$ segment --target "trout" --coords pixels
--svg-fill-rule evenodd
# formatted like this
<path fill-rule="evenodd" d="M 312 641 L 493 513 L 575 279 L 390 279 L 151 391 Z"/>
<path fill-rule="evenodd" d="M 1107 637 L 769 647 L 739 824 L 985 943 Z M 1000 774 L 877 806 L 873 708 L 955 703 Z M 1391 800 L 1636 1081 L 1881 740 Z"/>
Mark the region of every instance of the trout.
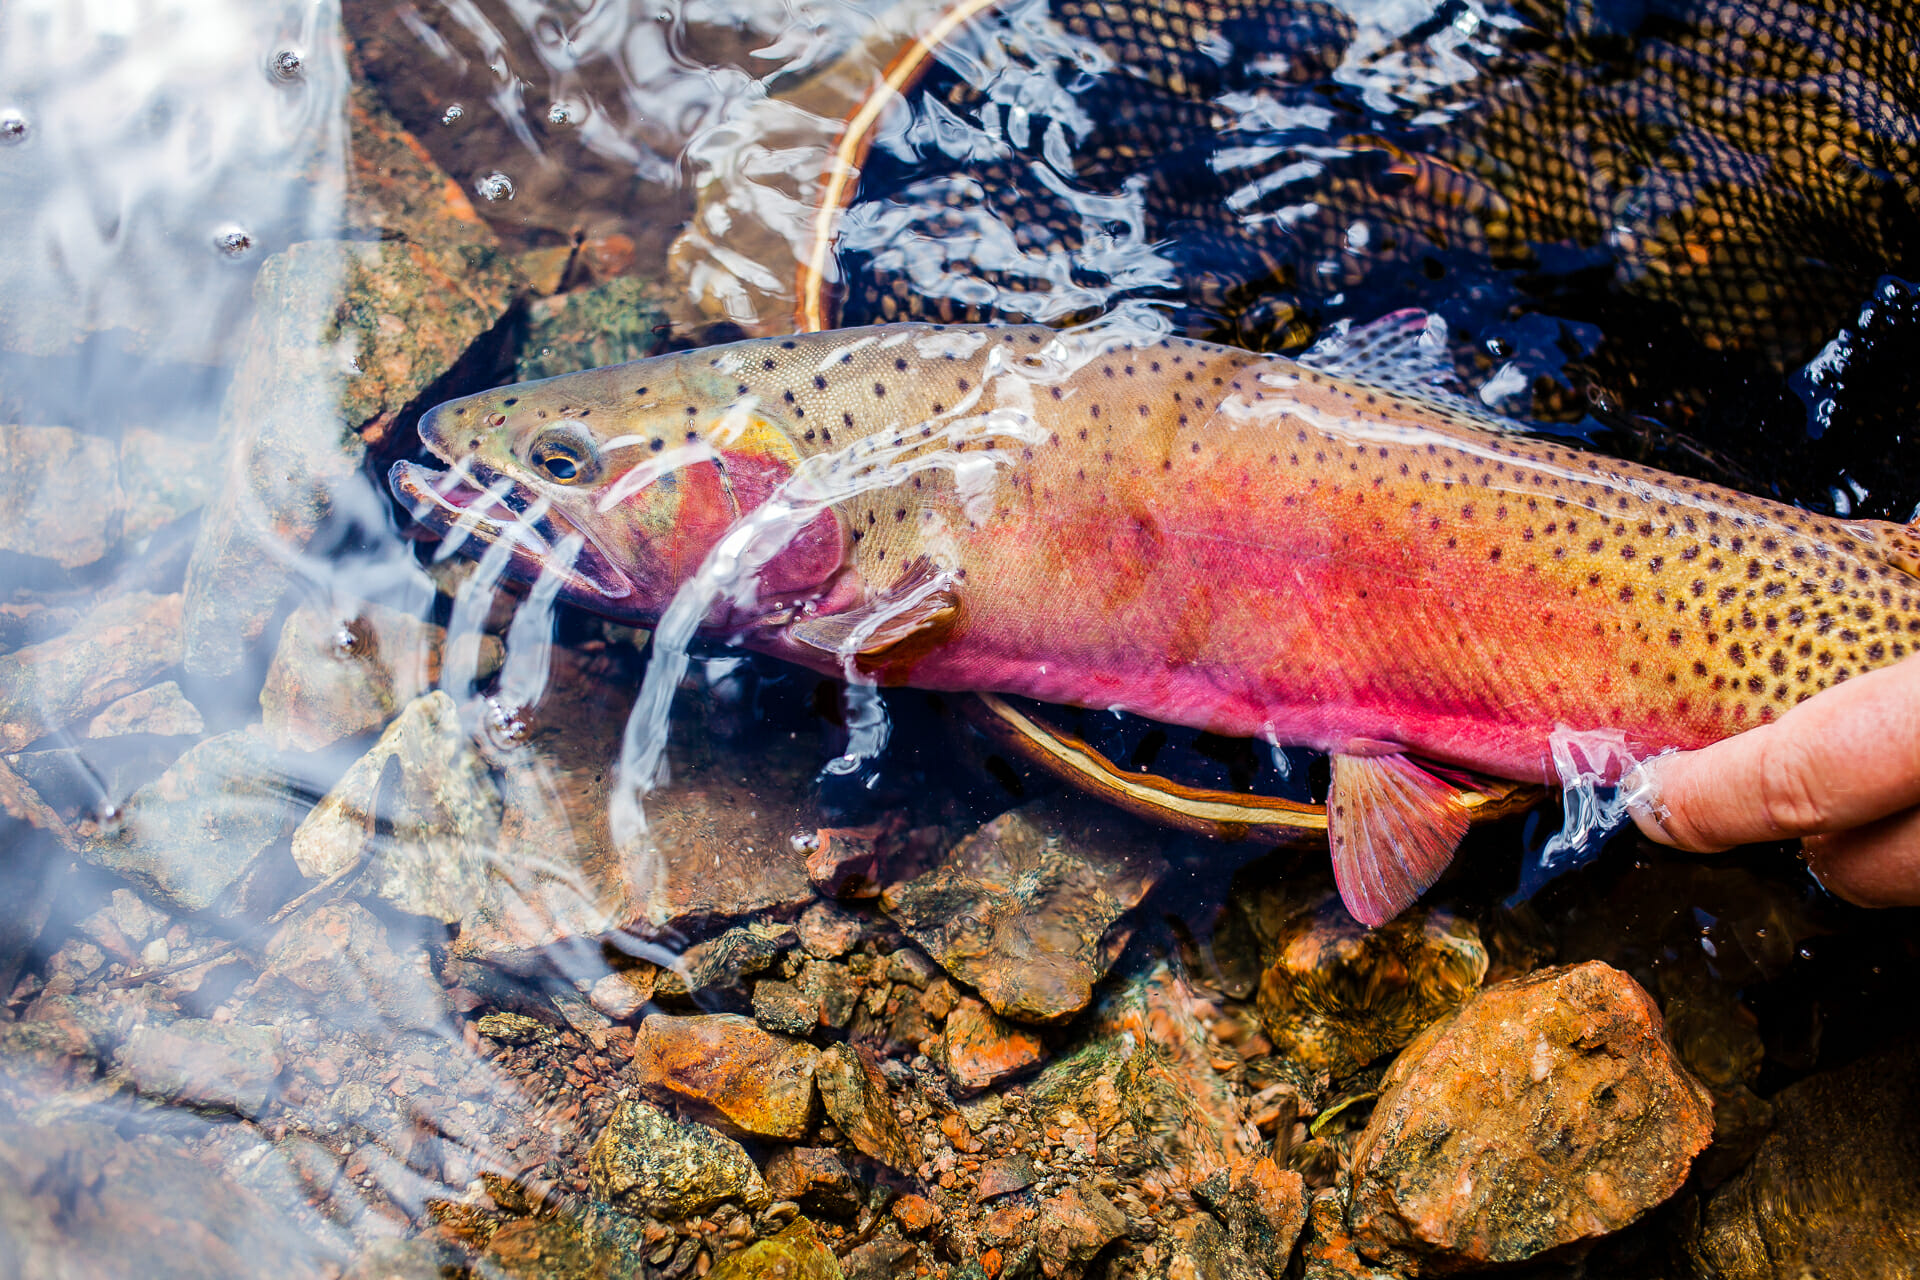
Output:
<path fill-rule="evenodd" d="M 1701 745 L 1775 718 L 1804 697 L 1920 647 L 1920 538 L 1893 523 L 1832 518 L 1541 439 L 1394 369 L 1433 351 L 1426 326 L 1402 314 L 1372 327 L 1345 367 L 1121 330 L 898 325 L 745 341 L 489 391 L 435 407 L 419 424 L 423 442 L 449 469 L 396 463 L 389 481 L 425 525 L 475 542 L 507 542 L 514 574 L 559 573 L 563 597 L 608 617 L 651 623 L 698 574 L 726 582 L 704 625 L 744 646 L 835 676 L 938 690 L 1007 693 L 1320 750 L 1331 756 L 1328 836 L 1339 892 L 1355 918 L 1376 926 L 1403 910 L 1443 872 L 1467 826 L 1458 770 L 1552 784 L 1555 731 L 1602 733 L 1623 747 L 1615 763 Z"/>

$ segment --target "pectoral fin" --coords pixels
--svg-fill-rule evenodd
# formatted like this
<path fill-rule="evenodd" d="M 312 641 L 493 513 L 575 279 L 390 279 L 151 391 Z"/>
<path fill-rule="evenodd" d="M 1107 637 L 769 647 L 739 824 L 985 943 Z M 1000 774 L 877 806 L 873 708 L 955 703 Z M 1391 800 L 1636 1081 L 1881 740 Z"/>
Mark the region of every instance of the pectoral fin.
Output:
<path fill-rule="evenodd" d="M 1371 927 L 1383 925 L 1414 902 L 1444 872 L 1470 823 L 1459 791 L 1400 754 L 1361 756 L 1335 754 L 1332 758 L 1332 783 L 1328 800 L 1329 837 L 1334 873 L 1343 901 L 1355 919 Z"/>
<path fill-rule="evenodd" d="M 961 601 L 951 575 L 921 558 L 890 588 L 855 607 L 799 621 L 788 627 L 788 636 L 801 644 L 842 661 L 852 660 L 861 671 L 870 675 L 902 663 L 909 663 L 946 640 L 960 619 Z"/>

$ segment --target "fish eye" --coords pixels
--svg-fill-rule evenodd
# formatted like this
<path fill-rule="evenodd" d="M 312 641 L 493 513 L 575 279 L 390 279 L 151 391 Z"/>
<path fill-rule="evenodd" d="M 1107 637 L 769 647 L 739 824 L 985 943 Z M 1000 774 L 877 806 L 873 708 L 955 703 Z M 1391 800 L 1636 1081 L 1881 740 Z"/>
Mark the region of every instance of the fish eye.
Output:
<path fill-rule="evenodd" d="M 529 463 L 547 479 L 562 484 L 577 484 L 591 481 L 598 473 L 598 457 L 592 441 L 576 424 L 561 421 L 543 430 L 530 447 L 528 453 Z"/>

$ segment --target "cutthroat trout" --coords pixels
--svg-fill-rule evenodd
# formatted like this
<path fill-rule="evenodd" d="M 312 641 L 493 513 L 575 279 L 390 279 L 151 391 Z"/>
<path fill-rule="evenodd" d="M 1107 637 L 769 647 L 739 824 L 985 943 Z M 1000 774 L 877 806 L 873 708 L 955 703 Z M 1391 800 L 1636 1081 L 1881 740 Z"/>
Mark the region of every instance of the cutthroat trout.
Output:
<path fill-rule="evenodd" d="M 1895 524 L 1834 519 L 1514 432 L 1443 393 L 1396 384 L 1385 372 L 1420 339 L 1421 326 L 1398 316 L 1377 326 L 1349 371 L 1185 340 L 1015 327 L 887 326 L 736 343 L 490 391 L 436 407 L 419 429 L 448 472 L 398 463 L 390 482 L 427 525 L 485 542 L 508 540 L 517 574 L 559 573 L 566 598 L 613 618 L 651 622 L 694 575 L 735 563 L 752 581 L 714 606 L 706 625 L 747 646 L 830 674 L 941 690 L 1009 693 L 1322 750 L 1333 757 L 1327 820 L 1335 874 L 1348 909 L 1368 925 L 1390 920 L 1442 873 L 1467 825 L 1452 767 L 1538 784 L 1555 780 L 1548 739 L 1557 730 L 1610 733 L 1630 756 L 1696 747 L 1774 718 L 1805 696 L 1920 646 L 1920 539 Z"/>

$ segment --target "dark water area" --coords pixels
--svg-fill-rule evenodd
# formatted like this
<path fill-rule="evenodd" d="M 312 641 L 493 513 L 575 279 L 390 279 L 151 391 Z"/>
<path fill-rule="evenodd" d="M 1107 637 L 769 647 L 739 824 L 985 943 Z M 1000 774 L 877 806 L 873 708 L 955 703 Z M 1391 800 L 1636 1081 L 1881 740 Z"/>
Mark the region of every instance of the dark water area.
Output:
<path fill-rule="evenodd" d="M 1846 518 L 1912 520 L 1920 503 L 1912 414 L 1920 333 L 1914 169 L 1920 15 L 1899 4 L 1112 4 L 1011 0 L 956 20 L 944 3 L 202 1 L 0 4 L 0 1275 L 1232 1277 L 1908 1276 L 1919 1270 L 1920 912 L 1855 908 L 1823 892 L 1790 846 L 1684 856 L 1617 828 L 1543 869 L 1562 811 L 1553 796 L 1475 824 L 1448 874 L 1404 917 L 1368 931 L 1342 909 L 1321 835 L 1276 848 L 1153 824 L 1079 792 L 969 695 L 851 686 L 723 643 L 593 616 L 491 554 L 434 539 L 387 487 L 435 404 L 496 386 L 824 323 L 1113 323 L 1293 356 L 1407 307 L 1441 318 L 1449 370 L 1429 390 L 1547 437 Z M 1225 795 L 1325 803 L 1327 759 L 1106 712 L 1017 703 L 1127 775 Z"/>

